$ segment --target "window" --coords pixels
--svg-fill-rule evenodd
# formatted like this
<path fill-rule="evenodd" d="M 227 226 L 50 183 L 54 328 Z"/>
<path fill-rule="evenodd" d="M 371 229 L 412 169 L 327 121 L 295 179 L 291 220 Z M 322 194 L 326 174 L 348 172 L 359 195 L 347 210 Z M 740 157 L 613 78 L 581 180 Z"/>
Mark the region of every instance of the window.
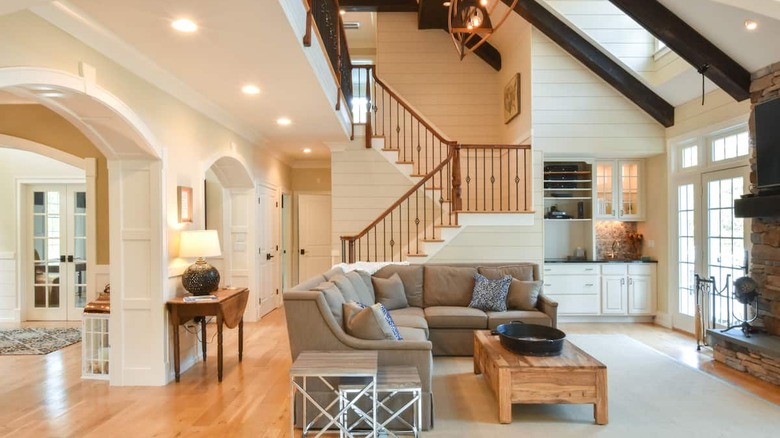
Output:
<path fill-rule="evenodd" d="M 695 209 L 694 188 L 693 184 L 678 185 L 678 259 L 679 267 L 678 271 L 679 277 L 678 281 L 679 299 L 679 313 L 694 316 L 694 277 L 696 257 L 695 237 L 695 224 L 694 217 Z"/>
<path fill-rule="evenodd" d="M 680 159 L 681 168 L 685 169 L 698 166 L 698 146 L 694 144 L 694 145 L 683 147 L 681 150 L 681 161 Z"/>
<path fill-rule="evenodd" d="M 749 147 L 749 138 L 747 130 L 742 132 L 733 133 L 712 138 L 711 143 L 711 151 L 712 161 L 715 162 L 731 159 L 748 155 Z"/>
<path fill-rule="evenodd" d="M 655 37 L 654 42 L 654 54 L 653 56 L 654 60 L 657 60 L 671 51 L 665 43 Z"/>

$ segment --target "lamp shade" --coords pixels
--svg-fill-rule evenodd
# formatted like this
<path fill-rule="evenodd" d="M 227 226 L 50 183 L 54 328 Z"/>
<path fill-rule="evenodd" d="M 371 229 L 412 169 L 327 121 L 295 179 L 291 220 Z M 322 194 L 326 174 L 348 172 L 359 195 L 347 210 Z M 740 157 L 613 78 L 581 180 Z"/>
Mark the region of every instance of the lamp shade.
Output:
<path fill-rule="evenodd" d="M 216 230 L 197 230 L 193 231 L 183 231 L 180 236 L 180 244 L 179 257 L 185 258 L 202 257 L 212 257 L 221 255 L 220 244 L 218 234 Z"/>

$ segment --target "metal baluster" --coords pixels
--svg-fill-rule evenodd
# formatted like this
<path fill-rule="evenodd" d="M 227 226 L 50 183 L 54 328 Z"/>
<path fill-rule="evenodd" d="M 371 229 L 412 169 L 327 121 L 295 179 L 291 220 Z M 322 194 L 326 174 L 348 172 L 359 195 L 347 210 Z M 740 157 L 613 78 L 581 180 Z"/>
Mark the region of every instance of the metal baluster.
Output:
<path fill-rule="evenodd" d="M 483 179 L 485 179 L 483 182 L 483 211 L 487 211 L 486 208 L 486 189 L 487 185 L 486 172 L 486 151 L 482 148 L 483 154 L 482 152 L 483 160 Z"/>
<path fill-rule="evenodd" d="M 415 194 L 415 231 L 416 251 L 417 255 L 420 253 L 419 248 L 419 222 L 420 224 L 419 217 L 419 191 L 416 191 Z"/>
<path fill-rule="evenodd" d="M 500 206 L 498 210 L 503 211 L 503 182 L 502 162 L 501 157 L 502 151 L 499 151 L 499 204 Z"/>
<path fill-rule="evenodd" d="M 520 167 L 519 160 L 519 149 L 516 149 L 515 152 L 516 163 L 515 174 L 515 179 L 514 179 L 516 186 L 516 207 L 518 211 L 520 211 L 519 200 L 519 165 Z"/>
<path fill-rule="evenodd" d="M 523 155 L 523 177 L 522 179 L 524 183 L 523 186 L 524 190 L 523 192 L 524 202 L 524 206 L 525 212 L 529 210 L 528 200 L 527 179 L 528 181 L 527 172 L 527 164 L 526 160 L 530 151 L 529 149 L 525 149 Z"/>
<path fill-rule="evenodd" d="M 491 179 L 490 177 L 491 185 L 491 211 L 495 211 L 495 175 L 494 166 L 495 162 L 494 153 L 495 149 L 491 148 Z"/>

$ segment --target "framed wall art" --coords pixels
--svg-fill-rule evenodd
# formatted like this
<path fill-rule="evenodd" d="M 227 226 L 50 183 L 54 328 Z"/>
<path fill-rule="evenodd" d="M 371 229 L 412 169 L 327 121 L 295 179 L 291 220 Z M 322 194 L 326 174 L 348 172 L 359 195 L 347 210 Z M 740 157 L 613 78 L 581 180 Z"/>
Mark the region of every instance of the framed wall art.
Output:
<path fill-rule="evenodd" d="M 193 205 L 192 196 L 193 190 L 191 187 L 177 186 L 178 223 L 189 223 L 193 222 Z"/>
<path fill-rule="evenodd" d="M 521 77 L 520 73 L 516 73 L 504 87 L 503 100 L 503 107 L 504 123 L 507 124 L 520 113 L 520 109 Z"/>

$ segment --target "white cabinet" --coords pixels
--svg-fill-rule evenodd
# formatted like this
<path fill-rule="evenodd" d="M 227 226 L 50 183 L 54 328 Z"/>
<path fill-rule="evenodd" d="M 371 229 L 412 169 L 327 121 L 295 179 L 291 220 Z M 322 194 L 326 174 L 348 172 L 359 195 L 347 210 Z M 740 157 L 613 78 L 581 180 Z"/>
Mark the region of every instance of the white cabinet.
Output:
<path fill-rule="evenodd" d="M 643 160 L 606 160 L 595 162 L 595 195 L 594 218 L 601 219 L 627 221 L 633 221 L 644 220 L 645 213 L 644 198 L 644 171 Z"/>
<path fill-rule="evenodd" d="M 558 310 L 558 315 L 587 315 L 599 313 L 599 300 L 600 292 L 598 264 L 577 264 L 547 264 L 544 268 L 544 274 L 543 293 L 559 303 Z"/>
<path fill-rule="evenodd" d="M 609 263 L 601 266 L 601 286 L 602 292 L 601 298 L 602 314 L 625 315 L 650 315 L 655 313 L 655 284 L 656 266 L 652 264 L 637 264 Z"/>

